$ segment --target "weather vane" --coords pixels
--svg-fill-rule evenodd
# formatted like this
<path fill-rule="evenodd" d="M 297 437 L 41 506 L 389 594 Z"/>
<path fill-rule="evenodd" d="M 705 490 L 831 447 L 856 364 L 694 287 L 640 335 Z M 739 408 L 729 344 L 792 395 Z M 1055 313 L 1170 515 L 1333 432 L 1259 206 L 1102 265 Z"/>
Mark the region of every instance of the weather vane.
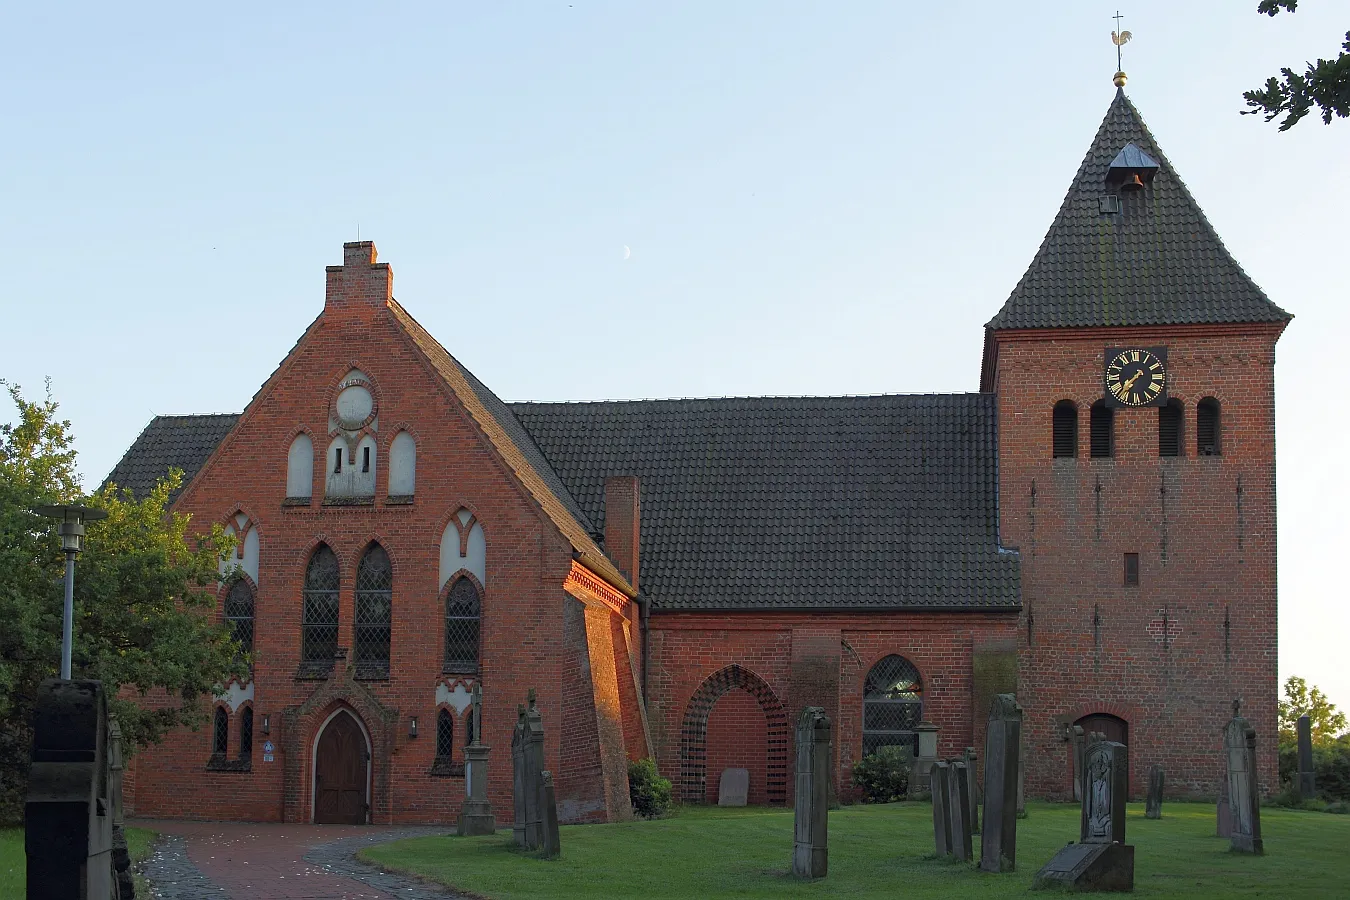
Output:
<path fill-rule="evenodd" d="M 1126 77 L 1123 71 L 1122 54 L 1121 47 L 1131 39 L 1132 35 L 1130 31 L 1120 29 L 1121 15 L 1118 10 L 1114 18 L 1117 23 L 1117 30 L 1112 32 L 1111 37 L 1117 48 L 1117 72 L 1113 80 L 1116 87 L 1123 87 L 1126 81 Z"/>

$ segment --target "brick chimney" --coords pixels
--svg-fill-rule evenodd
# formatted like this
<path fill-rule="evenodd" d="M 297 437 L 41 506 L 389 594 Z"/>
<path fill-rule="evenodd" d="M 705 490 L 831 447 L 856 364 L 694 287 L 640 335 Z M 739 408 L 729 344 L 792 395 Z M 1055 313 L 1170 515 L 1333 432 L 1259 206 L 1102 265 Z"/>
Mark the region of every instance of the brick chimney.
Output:
<path fill-rule="evenodd" d="M 609 476 L 605 483 L 605 548 L 608 554 L 636 590 L 638 587 L 639 566 L 640 494 L 638 477 L 630 476 Z"/>
<path fill-rule="evenodd" d="M 326 267 L 326 285 L 325 314 L 368 320 L 379 310 L 386 307 L 392 298 L 392 270 L 388 263 L 378 263 L 376 249 L 372 241 L 344 242 L 344 265 Z"/>

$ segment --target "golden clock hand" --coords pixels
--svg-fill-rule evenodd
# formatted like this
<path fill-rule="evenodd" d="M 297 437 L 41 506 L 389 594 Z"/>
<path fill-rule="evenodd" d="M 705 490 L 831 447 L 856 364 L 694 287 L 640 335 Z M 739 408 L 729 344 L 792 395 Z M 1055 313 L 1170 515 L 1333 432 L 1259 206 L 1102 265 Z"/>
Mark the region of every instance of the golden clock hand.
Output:
<path fill-rule="evenodd" d="M 1144 373 L 1140 370 L 1123 383 L 1122 388 L 1122 393 L 1128 393 L 1137 379 Z"/>

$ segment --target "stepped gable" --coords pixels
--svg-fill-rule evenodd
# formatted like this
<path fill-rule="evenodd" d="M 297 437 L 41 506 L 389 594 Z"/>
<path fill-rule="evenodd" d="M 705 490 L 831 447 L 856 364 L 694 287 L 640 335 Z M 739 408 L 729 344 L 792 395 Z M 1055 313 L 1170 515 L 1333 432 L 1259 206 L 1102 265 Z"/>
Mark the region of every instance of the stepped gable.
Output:
<path fill-rule="evenodd" d="M 752 398 L 571 403 L 515 403 L 509 405 L 592 522 L 603 526 L 605 478 L 614 475 L 637 475 L 641 491 L 641 587 L 656 609 L 1011 609 L 1021 603 L 1018 554 L 999 549 L 997 535 L 997 444 L 994 397 L 986 394 Z"/>
<path fill-rule="evenodd" d="M 143 499 L 170 468 L 181 468 L 183 475 L 181 486 L 168 497 L 170 505 L 197 473 L 238 420 L 239 414 L 221 414 L 156 416 L 146 427 L 106 478 L 100 488 L 110 483 L 131 491 L 137 499 Z"/>
<path fill-rule="evenodd" d="M 1287 322 L 1292 316 L 1269 299 L 1229 253 L 1173 167 L 1166 158 L 1123 89 L 1119 89 L 1034 260 L 1002 308 L 986 327 L 993 330 L 1039 328 L 1273 322 Z M 1114 161 L 1119 166 L 1139 161 L 1140 152 L 1158 167 L 1142 190 L 1120 193 L 1122 213 L 1103 213 L 1100 202 L 1109 192 L 1106 176 Z"/>

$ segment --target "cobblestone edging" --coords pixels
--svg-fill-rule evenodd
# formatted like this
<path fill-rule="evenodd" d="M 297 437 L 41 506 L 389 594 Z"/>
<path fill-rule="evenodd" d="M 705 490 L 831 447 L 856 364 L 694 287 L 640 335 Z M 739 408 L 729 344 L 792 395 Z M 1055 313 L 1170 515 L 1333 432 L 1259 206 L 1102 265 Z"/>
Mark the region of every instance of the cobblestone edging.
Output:
<path fill-rule="evenodd" d="M 219 900 L 227 896 L 225 890 L 200 872 L 188 857 L 186 841 L 182 836 L 162 834 L 156 842 L 154 850 L 141 866 L 143 874 L 151 883 L 150 895 L 157 900 Z"/>
<path fill-rule="evenodd" d="M 442 828 L 422 827 L 348 837 L 313 847 L 304 855 L 304 860 L 324 869 L 386 892 L 403 900 L 470 900 L 466 896 L 442 887 L 405 876 L 384 872 L 376 867 L 356 860 L 357 851 L 374 844 L 412 837 L 447 835 L 451 833 Z"/>

